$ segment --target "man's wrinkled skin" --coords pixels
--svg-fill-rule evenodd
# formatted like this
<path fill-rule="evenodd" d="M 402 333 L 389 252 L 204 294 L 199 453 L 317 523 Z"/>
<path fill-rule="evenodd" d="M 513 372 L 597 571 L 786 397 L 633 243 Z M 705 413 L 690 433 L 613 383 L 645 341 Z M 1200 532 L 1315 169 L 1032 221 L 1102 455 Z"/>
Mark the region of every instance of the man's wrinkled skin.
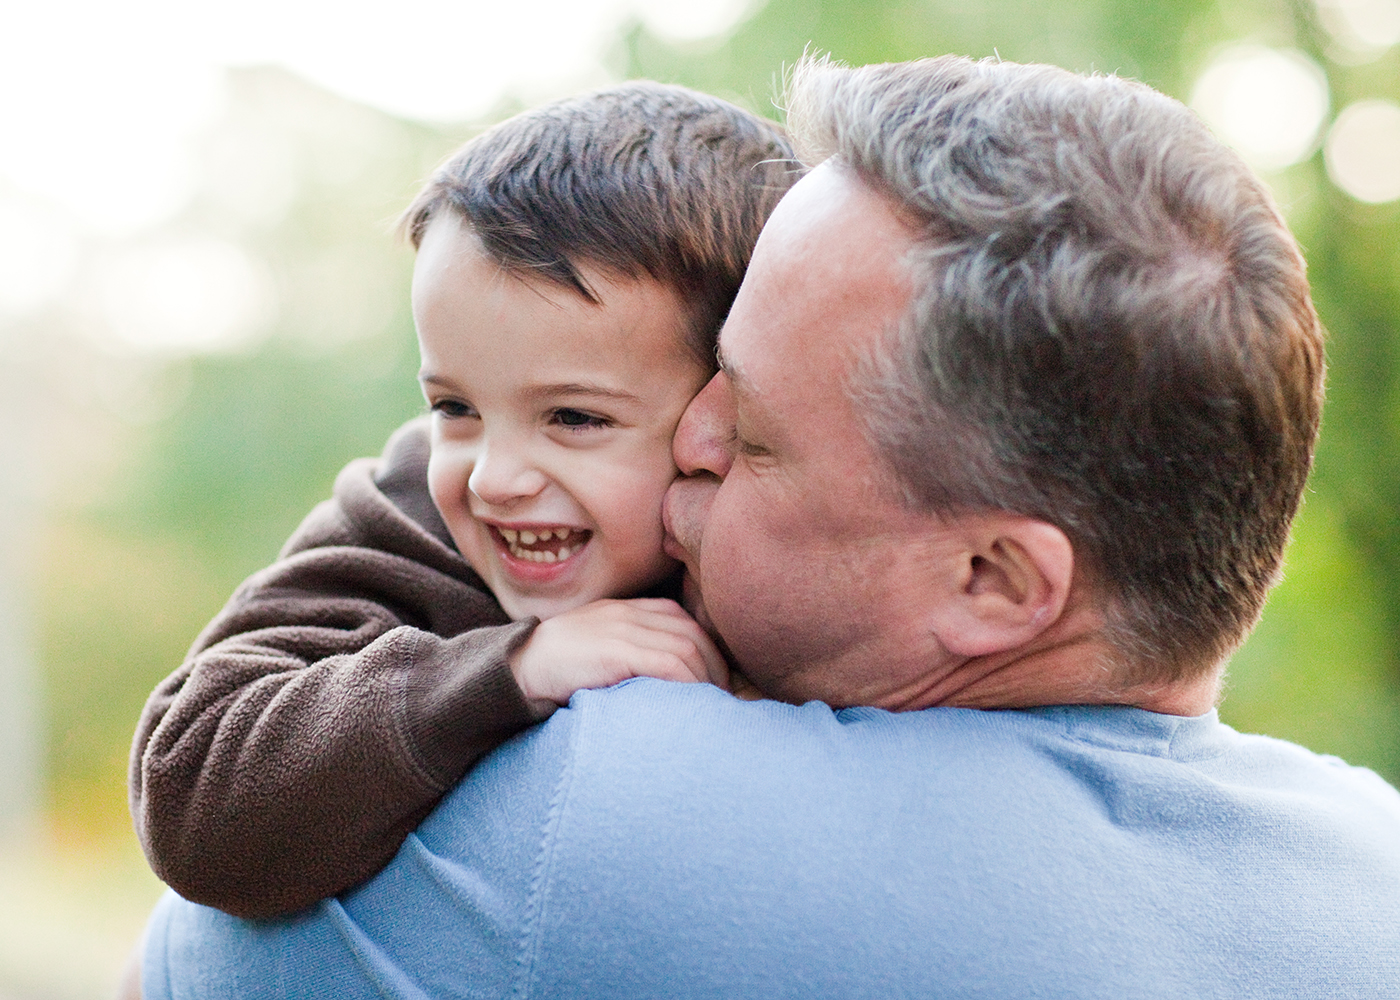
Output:
<path fill-rule="evenodd" d="M 691 403 L 678 426 L 673 452 L 684 477 L 672 485 L 664 507 L 669 553 L 685 562 L 691 610 L 723 642 L 752 684 L 772 698 L 908 710 L 931 706 L 1010 707 L 1064 703 L 1127 704 L 1162 713 L 1195 716 L 1213 707 L 1219 685 L 1216 675 L 1164 686 L 1128 687 L 1115 682 L 1101 617 L 1064 533 L 1048 523 L 1005 512 L 977 512 L 942 518 L 908 509 L 870 444 L 847 388 L 855 363 L 904 315 L 913 289 L 906 261 L 914 236 L 888 200 L 830 161 L 809 173 L 782 201 L 763 230 L 747 275 L 719 340 L 722 369 Z"/>

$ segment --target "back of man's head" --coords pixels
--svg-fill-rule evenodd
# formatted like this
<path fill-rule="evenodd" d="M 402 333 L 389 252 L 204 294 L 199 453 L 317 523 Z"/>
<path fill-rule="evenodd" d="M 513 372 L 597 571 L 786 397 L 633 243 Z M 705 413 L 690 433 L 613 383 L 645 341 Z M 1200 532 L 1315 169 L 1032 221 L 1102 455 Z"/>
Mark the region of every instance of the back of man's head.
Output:
<path fill-rule="evenodd" d="M 466 143 L 434 176 L 404 214 L 402 226 L 416 247 L 430 222 L 447 210 L 461 214 L 493 260 L 509 271 L 561 285 L 595 299 L 578 266 L 583 262 L 625 278 L 651 278 L 677 291 L 691 310 L 691 346 L 704 363 L 713 363 L 714 338 L 741 281 L 761 226 L 796 177 L 791 148 L 780 126 L 718 98 L 678 86 L 634 80 L 549 104 L 509 118 Z"/>
<path fill-rule="evenodd" d="M 950 58 L 848 69 L 808 60 L 793 73 L 788 123 L 812 161 L 830 156 L 890 198 L 920 235 L 914 299 L 907 322 L 857 367 L 853 385 L 877 448 L 888 458 L 911 505 L 937 512 L 1000 508 L 1040 518 L 1065 530 L 1108 619 L 1107 637 L 1133 681 L 1181 680 L 1212 670 L 1249 632 L 1275 579 L 1311 462 L 1322 400 L 1323 348 L 1298 249 L 1261 182 L 1182 105 L 1139 84 L 1111 77 L 1081 77 L 1056 68 Z"/>

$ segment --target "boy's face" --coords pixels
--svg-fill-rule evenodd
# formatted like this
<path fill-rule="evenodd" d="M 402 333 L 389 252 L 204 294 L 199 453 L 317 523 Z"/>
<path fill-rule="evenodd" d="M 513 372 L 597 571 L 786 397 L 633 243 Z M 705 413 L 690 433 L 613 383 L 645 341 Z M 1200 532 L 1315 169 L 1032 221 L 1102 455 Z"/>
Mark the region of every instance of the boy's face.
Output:
<path fill-rule="evenodd" d="M 421 382 L 434 416 L 429 490 L 458 548 L 512 617 L 548 617 L 603 597 L 628 597 L 663 580 L 676 566 L 662 551 L 661 501 L 676 472 L 670 443 L 681 412 L 710 375 L 684 345 L 686 315 L 677 293 L 651 280 L 616 279 L 582 268 L 601 305 L 552 283 L 528 281 L 504 271 L 485 256 L 478 239 L 451 211 L 432 222 L 423 237 L 414 273 L 412 300 L 422 359 Z"/>

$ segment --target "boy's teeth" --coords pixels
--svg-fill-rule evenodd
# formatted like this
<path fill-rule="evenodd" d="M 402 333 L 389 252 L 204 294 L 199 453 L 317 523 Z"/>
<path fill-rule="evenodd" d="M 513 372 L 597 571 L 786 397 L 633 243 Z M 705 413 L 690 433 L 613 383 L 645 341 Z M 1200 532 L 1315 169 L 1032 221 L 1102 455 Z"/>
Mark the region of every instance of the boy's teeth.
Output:
<path fill-rule="evenodd" d="M 557 540 L 565 542 L 578 532 L 573 528 L 559 527 L 550 529 L 530 530 L 499 528 L 499 533 L 505 541 L 510 552 L 515 558 L 535 562 L 552 563 L 566 560 L 582 547 L 582 542 L 572 546 L 565 544 L 560 546 L 557 551 L 546 549 L 532 549 L 525 546 Z"/>
<path fill-rule="evenodd" d="M 553 563 L 567 559 L 577 550 L 566 547 L 556 553 L 549 550 L 530 550 L 515 548 L 511 550 L 513 556 L 522 560 L 549 563 Z"/>
<path fill-rule="evenodd" d="M 547 542 L 553 539 L 564 540 L 575 533 L 575 529 L 563 527 L 553 529 L 529 530 L 520 530 L 504 528 L 499 529 L 501 535 L 509 544 L 514 544 L 518 541 L 521 545 L 530 545 L 539 542 Z"/>

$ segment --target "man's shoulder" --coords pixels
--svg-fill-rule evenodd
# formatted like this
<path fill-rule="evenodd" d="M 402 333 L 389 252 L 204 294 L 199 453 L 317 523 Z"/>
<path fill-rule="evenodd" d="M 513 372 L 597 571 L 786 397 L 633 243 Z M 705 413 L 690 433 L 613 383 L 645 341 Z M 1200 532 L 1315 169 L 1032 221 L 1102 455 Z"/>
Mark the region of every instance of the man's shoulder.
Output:
<path fill-rule="evenodd" d="M 1195 996 L 1215 979 L 1196 964 L 1254 951 L 1242 974 L 1253 982 L 1312 961 L 1315 975 L 1354 976 L 1387 939 L 1377 928 L 1400 917 L 1400 798 L 1382 782 L 1353 781 L 1358 773 L 1283 743 L 1238 735 L 1211 716 L 1180 718 L 1121 708 L 1071 707 L 1026 711 L 929 710 L 906 713 L 737 700 L 714 688 L 638 679 L 605 691 L 582 692 L 547 724 L 517 740 L 515 761 L 533 756 L 530 767 L 478 772 L 467 779 L 476 814 L 527 774 L 530 788 L 532 962 L 555 977 L 542 985 L 560 993 L 650 970 L 659 992 L 667 981 L 705 981 L 705 954 L 726 954 L 736 965 L 733 995 L 761 995 L 764 982 L 791 985 L 791 970 L 801 968 L 827 987 L 882 974 L 893 993 L 920 993 L 974 974 L 990 933 L 1017 945 L 999 958 L 1008 994 L 1051 977 L 1094 995 L 1126 995 L 1145 974 Z M 1347 945 L 1318 947 L 1316 926 L 1346 928 Z M 1099 941 L 1124 962 L 1100 962 L 1078 951 L 1085 941 Z M 1400 975 L 1400 949 L 1392 948 L 1384 969 Z M 847 995 L 879 994 L 875 978 Z M 596 949 L 578 945 L 580 928 L 588 928 Z"/>
<path fill-rule="evenodd" d="M 1074 706 L 994 711 L 942 708 L 896 714 L 878 709 L 741 701 L 714 687 L 638 679 L 607 690 L 584 691 L 526 742 L 539 741 L 533 760 L 556 779 L 568 773 L 570 836 L 597 849 L 623 825 L 645 842 L 648 829 L 667 828 L 679 807 L 711 838 L 745 844 L 755 828 L 782 832 L 817 857 L 864 837 L 880 837 L 903 851 L 1052 859 L 1095 843 L 1127 865 L 1205 848 L 1252 862 L 1261 841 L 1288 830 L 1288 859 L 1297 869 L 1374 860 L 1400 889 L 1400 857 L 1383 858 L 1388 847 L 1400 842 L 1400 793 L 1372 772 L 1281 740 L 1238 733 L 1215 716 L 1177 717 L 1118 706 Z M 1117 841 L 1124 827 L 1140 830 L 1142 838 L 1128 845 Z M 614 815 L 624 801 L 627 817 Z"/>
<path fill-rule="evenodd" d="M 1400 806 L 1400 794 L 1372 772 L 1281 739 L 1239 732 L 1220 721 L 1215 710 L 1199 716 L 1166 715 L 1125 706 L 1072 705 L 1000 710 L 935 708 L 912 712 L 893 712 L 871 707 L 834 708 L 816 700 L 799 706 L 771 700 L 743 701 L 715 687 L 638 678 L 606 689 L 581 691 L 543 727 L 567 731 L 572 754 L 626 754 L 640 768 L 660 769 L 663 756 L 715 764 L 735 756 L 754 764 L 770 760 L 782 764 L 799 757 L 813 765 L 876 756 L 883 770 L 913 759 L 922 774 L 952 770 L 962 773 L 997 772 L 1032 761 L 1035 771 L 1068 771 L 1088 782 L 1091 760 L 1101 781 L 1121 774 L 1125 781 L 1138 782 L 1180 770 L 1233 789 L 1352 789 Z"/>

